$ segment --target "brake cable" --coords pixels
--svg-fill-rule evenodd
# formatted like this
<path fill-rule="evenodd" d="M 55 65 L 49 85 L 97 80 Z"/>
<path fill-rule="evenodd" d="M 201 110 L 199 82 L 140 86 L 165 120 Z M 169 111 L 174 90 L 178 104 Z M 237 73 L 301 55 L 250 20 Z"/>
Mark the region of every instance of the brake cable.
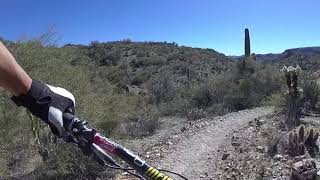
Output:
<path fill-rule="evenodd" d="M 187 178 L 177 173 L 167 170 L 160 169 L 156 169 L 151 166 L 139 157 L 124 147 L 116 143 L 96 132 L 96 130 L 88 127 L 87 125 L 88 123 L 80 119 L 69 113 L 64 113 L 63 118 L 68 120 L 66 125 L 68 132 L 68 136 L 72 138 L 71 142 L 73 142 L 79 146 L 85 154 L 89 153 L 93 154 L 94 158 L 98 163 L 104 167 L 125 171 L 134 176 L 140 179 L 161 180 L 172 180 L 174 179 L 160 172 L 165 172 L 169 173 L 174 174 L 186 180 L 188 180 Z M 119 157 L 127 163 L 127 164 L 133 168 L 124 168 L 119 165 L 108 153 L 115 155 Z M 140 175 L 130 172 L 134 170 Z"/>

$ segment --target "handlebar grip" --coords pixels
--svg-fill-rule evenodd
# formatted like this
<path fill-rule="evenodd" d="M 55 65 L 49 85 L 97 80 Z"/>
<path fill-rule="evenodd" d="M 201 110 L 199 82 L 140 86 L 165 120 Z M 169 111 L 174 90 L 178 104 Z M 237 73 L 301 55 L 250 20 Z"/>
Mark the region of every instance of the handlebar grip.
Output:
<path fill-rule="evenodd" d="M 69 130 L 73 127 L 71 127 L 74 121 L 72 120 L 76 118 L 77 117 L 72 114 L 67 112 L 68 113 L 64 113 L 63 116 L 63 121 L 64 127 L 68 130 Z"/>

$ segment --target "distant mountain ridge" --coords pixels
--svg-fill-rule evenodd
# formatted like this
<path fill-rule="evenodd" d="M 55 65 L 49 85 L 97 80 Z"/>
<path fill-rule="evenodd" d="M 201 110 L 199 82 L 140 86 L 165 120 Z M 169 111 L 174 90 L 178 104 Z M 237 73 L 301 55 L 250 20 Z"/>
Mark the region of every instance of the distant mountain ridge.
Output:
<path fill-rule="evenodd" d="M 303 55 L 307 56 L 318 55 L 320 54 L 320 47 L 304 47 L 302 48 L 298 48 L 288 49 L 284 51 L 281 55 L 285 56 L 286 57 L 292 55 Z"/>
<path fill-rule="evenodd" d="M 259 61 L 279 61 L 285 59 L 286 59 L 291 56 L 311 56 L 320 55 L 320 46 L 316 46 L 318 47 L 308 47 L 294 48 L 288 49 L 281 53 L 276 53 L 260 54 L 256 54 L 256 59 Z M 235 59 L 242 57 L 243 56 L 229 56 L 230 58 Z"/>

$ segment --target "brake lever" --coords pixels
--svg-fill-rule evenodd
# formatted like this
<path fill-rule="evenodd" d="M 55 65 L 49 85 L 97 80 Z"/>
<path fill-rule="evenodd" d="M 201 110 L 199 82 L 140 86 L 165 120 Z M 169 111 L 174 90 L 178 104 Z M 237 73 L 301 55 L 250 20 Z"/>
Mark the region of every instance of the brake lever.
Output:
<path fill-rule="evenodd" d="M 66 123 L 66 130 L 67 128 L 66 137 L 69 138 L 67 142 L 72 142 L 78 145 L 84 154 L 89 156 L 93 153 L 93 158 L 100 164 L 104 166 L 105 166 L 107 162 L 109 164 L 113 166 L 118 166 L 115 160 L 101 148 L 97 145 L 93 143 L 93 139 L 96 133 L 96 129 L 88 128 L 87 125 L 88 123 L 85 121 L 83 121 L 69 113 L 64 114 L 64 119 L 66 119 L 68 123 Z"/>
<path fill-rule="evenodd" d="M 93 142 L 93 139 L 96 133 L 96 129 L 88 128 L 87 125 L 88 123 L 85 121 L 83 121 L 69 113 L 65 113 L 63 116 L 66 132 L 64 137 L 63 137 L 66 142 L 72 142 L 78 145 L 84 154 L 89 155 L 92 153 L 91 147 Z"/>

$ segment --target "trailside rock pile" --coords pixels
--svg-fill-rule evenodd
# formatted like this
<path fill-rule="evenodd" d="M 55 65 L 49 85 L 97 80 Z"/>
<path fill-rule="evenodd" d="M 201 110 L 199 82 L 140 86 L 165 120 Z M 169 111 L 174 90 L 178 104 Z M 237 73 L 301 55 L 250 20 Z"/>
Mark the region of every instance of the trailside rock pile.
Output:
<path fill-rule="evenodd" d="M 318 170 L 316 167 L 316 165 L 313 159 L 304 159 L 302 160 L 297 162 L 293 164 L 292 169 L 291 179 L 298 180 L 312 180 L 316 179 L 317 174 Z"/>
<path fill-rule="evenodd" d="M 251 121 L 247 126 L 235 131 L 227 137 L 230 142 L 223 150 L 224 151 L 223 155 L 219 161 L 220 170 L 216 175 L 222 179 L 280 179 L 303 180 L 315 180 L 317 176 L 317 172 L 320 172 L 316 165 L 319 160 L 316 155 L 313 160 L 306 151 L 305 155 L 292 157 L 288 154 L 288 134 L 283 127 L 282 120 L 282 116 L 278 114 Z"/>

